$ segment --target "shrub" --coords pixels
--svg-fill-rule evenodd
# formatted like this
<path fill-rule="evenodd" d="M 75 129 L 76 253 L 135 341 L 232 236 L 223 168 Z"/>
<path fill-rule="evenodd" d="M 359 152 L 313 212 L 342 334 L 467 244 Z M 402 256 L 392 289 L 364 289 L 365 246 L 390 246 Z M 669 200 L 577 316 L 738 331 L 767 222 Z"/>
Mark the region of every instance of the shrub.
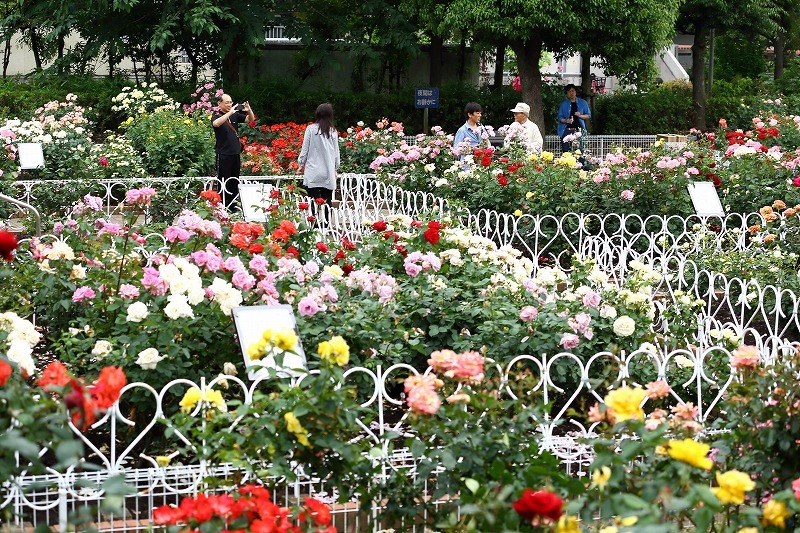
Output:
<path fill-rule="evenodd" d="M 153 176 L 207 176 L 212 174 L 214 169 L 214 147 L 210 123 L 207 118 L 187 116 L 170 111 L 159 111 L 153 113 L 141 115 L 127 123 L 125 135 L 142 155 L 146 170 Z"/>

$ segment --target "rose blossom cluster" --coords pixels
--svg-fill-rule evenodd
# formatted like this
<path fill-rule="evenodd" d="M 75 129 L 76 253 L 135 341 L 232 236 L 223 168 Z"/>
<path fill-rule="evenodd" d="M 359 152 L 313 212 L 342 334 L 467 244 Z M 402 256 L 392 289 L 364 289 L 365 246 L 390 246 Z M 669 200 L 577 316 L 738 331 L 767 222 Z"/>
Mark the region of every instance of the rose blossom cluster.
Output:
<path fill-rule="evenodd" d="M 4 352 L 6 357 L 20 368 L 25 375 L 32 376 L 36 370 L 32 355 L 34 346 L 41 340 L 41 335 L 30 321 L 24 319 L 12 312 L 0 313 L 0 331 L 6 332 L 6 337 L 4 341 L 0 341 L 0 351 Z"/>
<path fill-rule="evenodd" d="M 404 382 L 404 389 L 406 396 L 406 401 L 412 412 L 420 414 L 427 414 L 431 415 L 436 413 L 441 405 L 441 400 L 436 391 L 444 385 L 443 381 L 432 374 L 426 374 L 424 375 L 410 375 Z"/>
<path fill-rule="evenodd" d="M 442 267 L 441 261 L 437 255 L 432 252 L 424 253 L 418 251 L 414 251 L 406 256 L 404 260 L 404 267 L 407 274 L 412 277 L 418 276 L 421 272 L 431 270 L 437 273 Z"/>
<path fill-rule="evenodd" d="M 480 353 L 473 351 L 469 351 L 461 353 L 457 353 L 451 350 L 439 350 L 432 352 L 427 362 L 434 372 L 442 373 L 445 376 L 460 382 L 472 384 L 480 383 L 484 377 L 484 358 Z"/>

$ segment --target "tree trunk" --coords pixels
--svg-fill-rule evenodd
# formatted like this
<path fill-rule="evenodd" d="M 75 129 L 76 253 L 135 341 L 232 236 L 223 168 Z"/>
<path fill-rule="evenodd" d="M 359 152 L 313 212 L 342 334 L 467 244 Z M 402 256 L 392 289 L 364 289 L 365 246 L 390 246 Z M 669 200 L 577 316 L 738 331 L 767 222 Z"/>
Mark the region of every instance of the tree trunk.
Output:
<path fill-rule="evenodd" d="M 774 59 L 774 79 L 777 80 L 783 76 L 785 61 L 785 33 L 779 29 L 773 41 Z"/>
<path fill-rule="evenodd" d="M 516 55 L 522 87 L 522 100 L 531 106 L 531 114 L 530 118 L 539 128 L 542 133 L 546 132 L 545 119 L 542 106 L 542 78 L 539 63 L 542 51 L 542 41 L 539 31 L 535 30 L 530 35 L 528 41 L 523 41 L 515 39 L 510 41 L 509 45 Z M 554 115 L 551 119 L 556 120 Z"/>
<path fill-rule="evenodd" d="M 30 29 L 31 48 L 34 56 L 35 66 L 37 71 L 41 71 L 42 67 L 42 62 L 39 43 L 39 38 L 34 30 Z"/>
<path fill-rule="evenodd" d="M 65 45 L 65 38 L 63 33 L 58 35 L 57 44 L 57 65 L 56 72 L 59 77 L 63 77 L 65 73 L 64 70 L 64 64 L 63 60 Z"/>
<path fill-rule="evenodd" d="M 465 31 L 462 31 L 460 44 L 459 51 L 459 66 L 457 75 L 459 82 L 464 82 L 466 63 L 466 40 Z"/>
<path fill-rule="evenodd" d="M 505 53 L 507 46 L 507 38 L 501 38 L 497 44 L 495 63 L 494 81 L 492 89 L 499 92 L 502 88 L 504 79 L 505 61 Z"/>
<path fill-rule="evenodd" d="M 591 77 L 591 53 L 585 51 L 581 53 L 581 65 L 580 69 L 581 79 L 581 94 L 583 98 L 587 98 L 592 94 Z"/>
<path fill-rule="evenodd" d="M 444 49 L 442 36 L 437 35 L 431 35 L 431 41 L 429 51 L 429 83 L 431 87 L 440 87 L 442 80 L 443 50 Z"/>
<path fill-rule="evenodd" d="M 706 127 L 706 110 L 707 104 L 705 86 L 705 55 L 709 31 L 709 27 L 700 22 L 695 21 L 695 33 L 692 48 L 692 73 L 693 95 L 693 109 L 695 114 L 693 122 L 695 128 L 701 131 L 705 131 Z"/>
<path fill-rule="evenodd" d="M 6 41 L 3 56 L 3 70 L 2 77 L 5 78 L 7 77 L 7 73 L 8 67 L 10 63 L 11 47 L 11 43 L 10 38 Z"/>
<path fill-rule="evenodd" d="M 234 42 L 226 54 L 223 59 L 223 83 L 227 84 L 238 84 L 240 76 L 240 63 L 236 43 Z"/>

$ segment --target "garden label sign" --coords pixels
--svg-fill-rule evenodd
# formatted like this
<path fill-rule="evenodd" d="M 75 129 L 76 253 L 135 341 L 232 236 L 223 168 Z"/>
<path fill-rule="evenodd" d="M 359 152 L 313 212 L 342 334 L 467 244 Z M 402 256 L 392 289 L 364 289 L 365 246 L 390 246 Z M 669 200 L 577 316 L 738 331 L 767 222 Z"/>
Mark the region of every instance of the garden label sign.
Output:
<path fill-rule="evenodd" d="M 41 143 L 20 143 L 17 145 L 20 170 L 35 169 L 39 169 L 44 168 L 45 164 Z"/>
<path fill-rule="evenodd" d="M 294 352 L 282 352 L 283 359 L 279 366 L 274 354 L 269 354 L 259 360 L 251 360 L 248 354 L 248 347 L 260 340 L 266 330 L 278 331 L 288 329 L 294 330 L 297 335 L 297 329 L 292 306 L 283 304 L 278 305 L 243 306 L 236 307 L 232 311 L 241 350 L 248 373 L 249 379 L 253 380 L 271 377 L 270 369 L 280 377 L 297 377 L 307 373 L 307 362 L 299 336 Z M 278 353 L 282 351 L 275 348 Z"/>
<path fill-rule="evenodd" d="M 245 221 L 250 222 L 266 222 L 266 208 L 272 203 L 270 200 L 270 192 L 275 189 L 274 185 L 262 183 L 252 183 L 250 184 L 240 184 L 239 189 L 240 199 L 242 207 L 242 214 Z"/>
<path fill-rule="evenodd" d="M 720 201 L 718 194 L 713 182 L 708 181 L 704 182 L 697 182 L 688 184 L 687 186 L 695 211 L 698 216 L 717 216 L 724 217 L 725 213 Z"/>
<path fill-rule="evenodd" d="M 423 109 L 423 133 L 427 135 L 428 133 L 428 127 L 429 109 L 439 107 L 439 87 L 417 87 L 415 90 L 415 108 L 419 109 Z"/>

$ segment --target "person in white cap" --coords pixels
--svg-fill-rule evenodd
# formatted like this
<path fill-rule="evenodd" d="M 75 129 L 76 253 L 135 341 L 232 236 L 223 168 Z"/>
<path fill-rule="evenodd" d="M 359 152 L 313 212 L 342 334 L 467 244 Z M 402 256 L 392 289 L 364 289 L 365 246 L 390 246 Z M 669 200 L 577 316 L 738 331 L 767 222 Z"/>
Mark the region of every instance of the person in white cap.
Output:
<path fill-rule="evenodd" d="M 530 106 L 522 102 L 518 102 L 514 108 L 510 110 L 514 115 L 515 120 L 523 129 L 526 137 L 526 144 L 529 152 L 537 151 L 541 151 L 543 144 L 543 138 L 538 127 L 533 121 L 529 120 Z"/>

